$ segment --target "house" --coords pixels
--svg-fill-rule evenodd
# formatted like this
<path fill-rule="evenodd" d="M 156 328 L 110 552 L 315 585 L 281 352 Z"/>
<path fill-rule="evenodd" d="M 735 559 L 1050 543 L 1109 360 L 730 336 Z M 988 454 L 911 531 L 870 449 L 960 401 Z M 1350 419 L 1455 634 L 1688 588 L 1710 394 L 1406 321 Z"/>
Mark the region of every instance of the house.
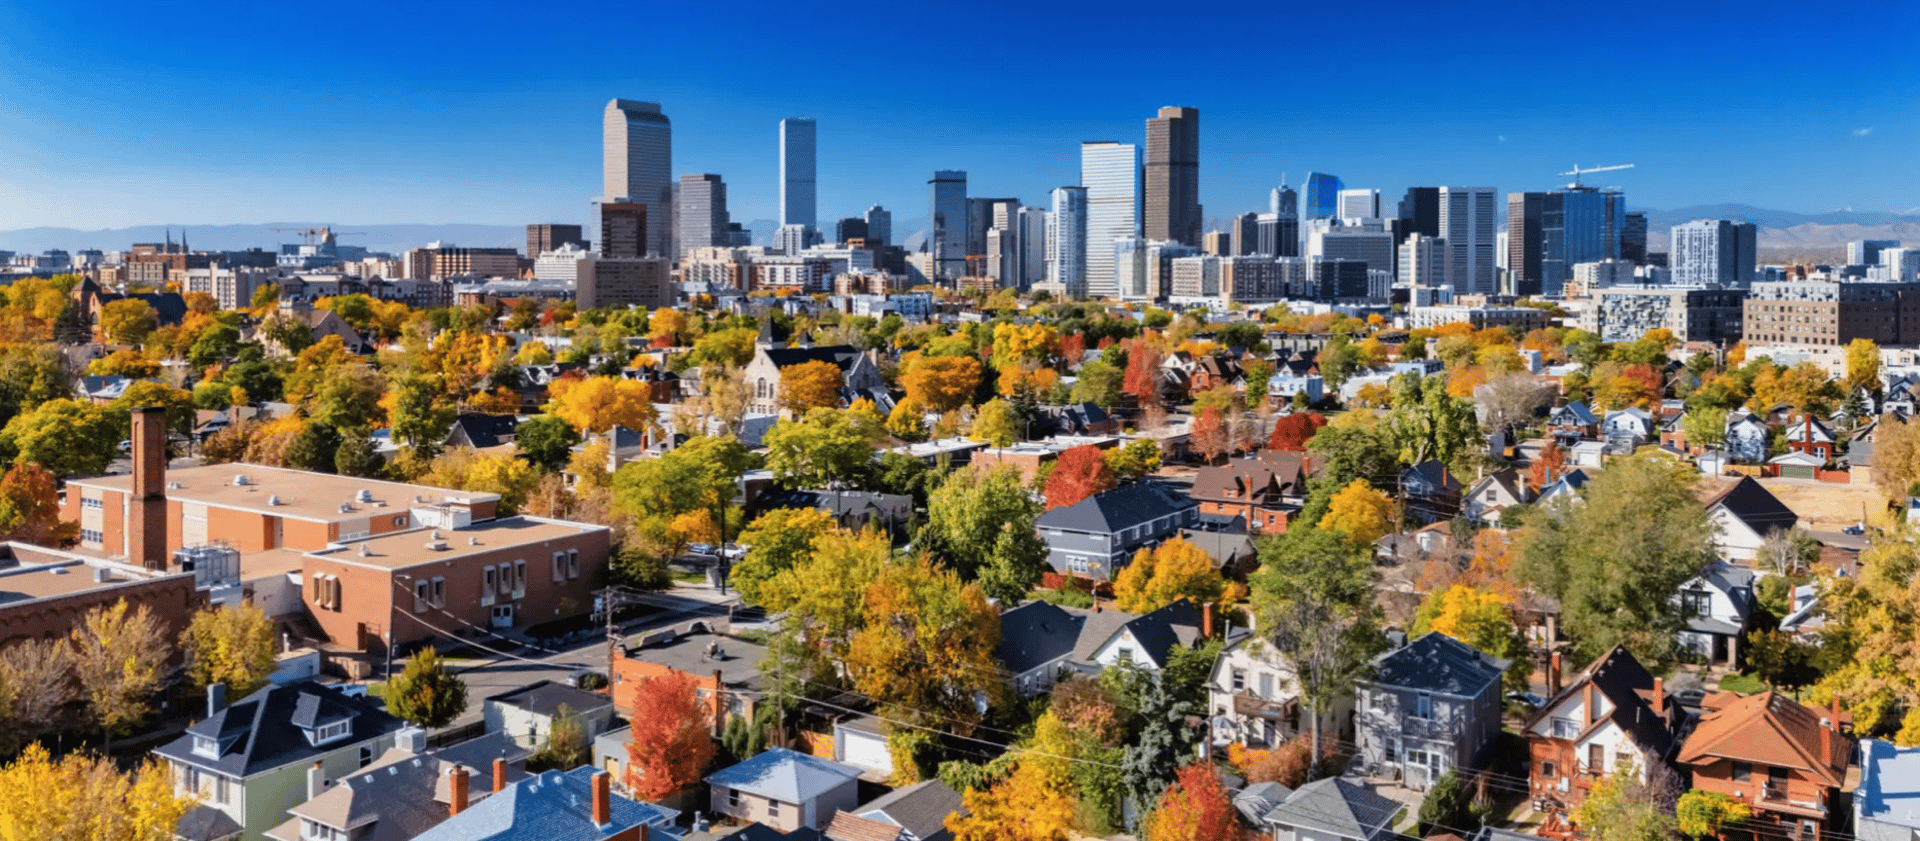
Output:
<path fill-rule="evenodd" d="M 1582 401 L 1570 401 L 1555 407 L 1549 412 L 1546 426 L 1550 435 L 1568 441 L 1596 438 L 1598 436 L 1600 421 Z"/>
<path fill-rule="evenodd" d="M 1462 493 L 1466 489 L 1445 463 L 1430 459 L 1421 463 L 1404 469 L 1401 474 L 1401 490 L 1410 520 L 1422 524 L 1427 524 L 1450 519 L 1462 513 Z"/>
<path fill-rule="evenodd" d="M 1198 522 L 1199 504 L 1158 481 L 1148 479 L 1134 482 L 1043 513 L 1034 524 L 1049 548 L 1048 563 L 1056 573 L 1102 581 L 1111 580 L 1131 559 L 1136 550 L 1157 544 L 1182 528 Z"/>
<path fill-rule="evenodd" d="M 324 781 L 347 777 L 368 766 L 394 746 L 403 723 L 366 698 L 350 696 L 308 680 L 262 689 L 229 706 L 224 704 L 224 688 L 217 684 L 209 690 L 209 716 L 187 728 L 186 733 L 154 750 L 155 755 L 171 767 L 177 793 L 198 796 L 200 802 L 182 820 L 182 829 L 194 830 L 188 841 L 260 840 L 269 829 L 285 821 L 288 810 L 308 800 L 324 786 Z M 322 785 L 312 785 L 317 775 Z"/>
<path fill-rule="evenodd" d="M 1498 522 L 1501 510 L 1509 507 L 1531 503 L 1533 498 L 1526 474 L 1515 468 L 1507 468 L 1484 475 L 1466 490 L 1463 514 L 1471 520 L 1488 524 Z"/>
<path fill-rule="evenodd" d="M 1452 770 L 1478 767 L 1500 730 L 1503 709 L 1501 679 L 1512 661 L 1493 657 L 1445 634 L 1429 633 L 1373 659 L 1372 675 L 1355 683 L 1359 698 L 1356 725 L 1360 753 L 1369 768 L 1381 769 L 1373 775 L 1398 778 L 1404 786 L 1421 791 Z"/>
<path fill-rule="evenodd" d="M 1730 668 L 1737 664 L 1740 641 L 1746 631 L 1754 600 L 1754 571 L 1722 561 L 1716 563 L 1702 576 L 1683 585 L 1673 600 L 1681 609 L 1685 624 L 1676 637 L 1681 651 L 1709 663 L 1724 663 Z"/>
<path fill-rule="evenodd" d="M 471 412 L 463 412 L 456 416 L 443 443 L 446 448 L 463 448 L 485 450 L 515 442 L 519 419 L 511 415 L 490 415 Z"/>
<path fill-rule="evenodd" d="M 1853 836 L 1860 841 L 1912 841 L 1920 831 L 1920 747 L 1901 748 L 1877 739 L 1865 739 L 1860 741 L 1859 782 L 1853 797 Z"/>
<path fill-rule="evenodd" d="M 900 828 L 900 841 L 950 841 L 952 836 L 945 826 L 947 816 L 956 814 L 964 817 L 969 814 L 959 793 L 937 778 L 895 790 L 852 810 L 858 817 Z"/>
<path fill-rule="evenodd" d="M 913 496 L 850 490 L 795 490 L 763 494 L 756 502 L 765 509 L 786 508 L 810 508 L 828 514 L 843 528 L 857 531 L 870 526 L 892 534 L 906 528 L 913 512 Z"/>
<path fill-rule="evenodd" d="M 1068 668 L 1068 661 L 1077 645 L 1086 618 L 1082 613 L 1047 602 L 1038 600 L 1025 603 L 1003 612 L 1000 617 L 1001 631 L 994 655 L 1011 677 L 1014 688 L 1023 697 L 1030 697 L 1048 691 Z"/>
<path fill-rule="evenodd" d="M 1189 496 L 1199 504 L 1200 514 L 1240 517 L 1254 532 L 1284 532 L 1289 521 L 1304 503 L 1312 467 L 1308 453 L 1265 449 L 1257 457 L 1228 459 L 1224 464 L 1201 467 L 1194 477 Z"/>
<path fill-rule="evenodd" d="M 1657 438 L 1657 427 L 1651 414 L 1644 410 L 1636 408 L 1624 408 L 1607 411 L 1601 425 L 1601 437 L 1619 449 L 1631 450 Z"/>
<path fill-rule="evenodd" d="M 756 347 L 755 355 L 741 373 L 751 390 L 749 409 L 754 412 L 771 413 L 780 411 L 780 383 L 782 370 L 801 364 L 818 361 L 834 364 L 842 372 L 843 396 L 867 393 L 871 389 L 884 387 L 876 351 L 862 352 L 849 345 L 811 347 L 777 347 L 761 344 Z"/>
<path fill-rule="evenodd" d="M 1195 361 L 1190 389 L 1196 393 L 1220 386 L 1234 386 L 1242 384 L 1243 372 L 1237 360 L 1224 354 L 1209 354 Z"/>
<path fill-rule="evenodd" d="M 613 703 L 610 697 L 548 680 L 542 680 L 532 684 L 488 697 L 483 701 L 483 719 L 486 732 L 503 734 L 525 749 L 537 749 L 543 746 L 557 722 L 567 719 L 577 721 L 583 726 L 585 738 L 591 740 L 610 728 L 613 715 Z"/>
<path fill-rule="evenodd" d="M 311 344 L 316 344 L 331 336 L 338 336 L 347 352 L 358 354 L 373 353 L 373 345 L 337 314 L 330 310 L 314 308 L 309 302 L 283 300 L 273 318 L 284 318 L 307 328 L 311 336 Z M 274 330 L 261 329 L 258 334 L 269 356 L 276 359 L 291 358 L 299 352 L 281 344 L 274 338 Z"/>
<path fill-rule="evenodd" d="M 585 766 L 567 772 L 549 771 L 522 779 L 494 793 L 416 837 L 415 841 L 618 841 L 637 841 L 650 830 L 666 837 L 679 816 L 679 811 L 650 803 L 638 802 L 612 794 L 610 774 Z"/>
<path fill-rule="evenodd" d="M 327 786 L 323 775 L 309 775 L 309 783 L 322 788 L 310 798 L 289 810 L 291 819 L 268 831 L 265 836 L 276 841 L 299 841 L 335 837 L 369 841 L 408 841 L 527 775 L 523 766 L 528 753 L 502 734 L 487 735 L 447 747 L 427 750 L 425 730 L 408 726 L 397 735 L 397 745 L 368 766 Z"/>
<path fill-rule="evenodd" d="M 832 760 L 863 770 L 881 780 L 892 777 L 895 769 L 883 722 L 871 715 L 854 715 L 835 722 L 832 727 L 833 745 Z"/>
<path fill-rule="evenodd" d="M 1624 763 L 1633 763 L 1643 780 L 1653 768 L 1668 761 L 1676 745 L 1676 732 L 1682 716 L 1659 679 L 1654 677 L 1623 647 L 1618 645 L 1558 689 L 1560 654 L 1551 655 L 1548 681 L 1552 697 L 1523 724 L 1521 731 L 1528 744 L 1529 793 L 1534 810 L 1548 816 L 1543 833 L 1553 831 L 1564 837 L 1568 814 L 1583 801 L 1594 783 Z"/>
<path fill-rule="evenodd" d="M 1700 718 L 1680 748 L 1677 762 L 1691 770 L 1695 788 L 1745 801 L 1753 809 L 1753 822 L 1772 825 L 1774 833 L 1798 841 L 1815 841 L 1844 827 L 1841 793 L 1851 761 L 1853 739 L 1841 732 L 1842 721 L 1837 699 L 1825 710 L 1811 708 L 1774 691 L 1744 697 L 1728 692 L 1712 693 L 1703 700 Z"/>
<path fill-rule="evenodd" d="M 1700 485 L 1710 522 L 1715 531 L 1715 544 L 1723 559 L 1730 561 L 1750 561 L 1760 544 L 1775 530 L 1790 530 L 1797 525 L 1798 516 L 1751 476 L 1742 476 L 1737 479 L 1703 480 Z"/>
<path fill-rule="evenodd" d="M 1235 520 L 1228 524 L 1205 523 L 1207 517 L 1203 514 L 1203 528 L 1182 528 L 1180 536 L 1207 553 L 1217 569 L 1228 579 L 1243 581 L 1258 568 L 1258 554 L 1254 536 L 1250 534 Z"/>
<path fill-rule="evenodd" d="M 1788 423 L 1784 429 L 1787 446 L 1792 451 L 1818 457 L 1821 467 L 1831 463 L 1837 454 L 1837 438 L 1829 427 L 1816 418 L 1810 412 L 1799 419 Z"/>
<path fill-rule="evenodd" d="M 1283 403 L 1290 404 L 1294 402 L 1297 396 L 1308 405 L 1318 404 L 1325 396 L 1325 385 L 1323 377 L 1316 373 L 1297 372 L 1286 368 L 1280 368 L 1268 381 L 1268 399 L 1276 407 Z"/>
<path fill-rule="evenodd" d="M 1729 412 L 1724 449 L 1737 463 L 1758 464 L 1766 460 L 1770 442 L 1770 430 L 1762 418 L 1755 414 Z"/>
<path fill-rule="evenodd" d="M 1778 477 L 1790 479 L 1814 480 L 1818 478 L 1818 473 L 1827 466 L 1827 462 L 1817 453 L 1794 450 L 1766 460 L 1768 467 L 1773 470 Z"/>
<path fill-rule="evenodd" d="M 676 673 L 693 677 L 700 700 L 711 706 L 714 735 L 719 735 L 729 717 L 738 716 L 752 720 L 757 700 L 768 683 L 759 666 L 766 658 L 766 646 L 752 640 L 730 635 L 713 620 L 695 620 L 683 626 L 658 629 L 628 637 L 627 644 L 616 650 L 612 666 L 612 693 L 615 710 L 624 715 L 632 715 L 633 687 L 642 680 Z"/>
<path fill-rule="evenodd" d="M 1263 817 L 1263 824 L 1271 830 L 1274 841 L 1386 841 L 1397 837 L 1391 828 L 1402 807 L 1400 803 L 1377 793 L 1344 777 L 1330 777 L 1308 783 L 1293 791 Z"/>
<path fill-rule="evenodd" d="M 1119 434 L 1121 427 L 1120 421 L 1093 402 L 1081 402 L 1060 406 L 1045 406 L 1040 408 L 1040 416 L 1036 418 L 1035 435 L 1075 435 L 1102 436 Z"/>
<path fill-rule="evenodd" d="M 1022 698 L 1048 691 L 1059 680 L 1073 673 L 1093 675 L 1124 661 L 1149 672 L 1165 668 L 1177 648 L 1190 648 L 1206 635 L 1212 608 L 1196 608 L 1184 599 L 1146 614 L 1134 614 L 1106 607 L 1089 610 L 1063 607 L 1035 600 L 1002 613 L 1000 639 L 994 654 L 1011 677 L 1009 681 Z"/>
<path fill-rule="evenodd" d="M 739 820 L 757 822 L 786 832 L 799 828 L 822 829 L 837 811 L 852 810 L 857 804 L 860 769 L 784 748 L 772 748 L 754 757 L 706 776 L 710 789 L 710 812 Z"/>
<path fill-rule="evenodd" d="M 1269 642 L 1249 634 L 1228 639 L 1208 679 L 1208 712 L 1215 746 L 1238 743 L 1255 748 L 1274 748 L 1301 735 L 1312 735 L 1313 721 L 1291 661 Z M 1352 697 L 1344 695 L 1334 700 L 1320 718 L 1321 736 L 1343 739 L 1349 738 L 1353 707 Z"/>
<path fill-rule="evenodd" d="M 1589 482 L 1589 475 L 1582 469 L 1571 469 L 1541 488 L 1534 500 L 1535 505 L 1544 506 L 1553 500 L 1564 497 L 1571 499 L 1576 498 L 1579 492 Z"/>

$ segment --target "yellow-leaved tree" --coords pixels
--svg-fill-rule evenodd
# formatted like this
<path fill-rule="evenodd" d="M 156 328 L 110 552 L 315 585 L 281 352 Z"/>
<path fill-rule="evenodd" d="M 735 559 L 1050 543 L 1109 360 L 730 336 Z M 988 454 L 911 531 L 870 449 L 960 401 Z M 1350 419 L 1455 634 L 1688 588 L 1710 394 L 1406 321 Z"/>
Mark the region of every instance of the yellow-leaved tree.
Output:
<path fill-rule="evenodd" d="M 1176 537 L 1152 548 L 1142 548 L 1114 580 L 1115 605 L 1121 610 L 1134 613 L 1147 613 L 1186 598 L 1195 605 L 1224 603 L 1227 592 L 1227 584 L 1205 551 L 1182 537 Z"/>
<path fill-rule="evenodd" d="M 797 416 L 803 416 L 810 410 L 816 408 L 838 408 L 844 377 L 837 365 L 823 360 L 812 360 L 783 368 L 780 372 L 779 391 L 779 404 Z"/>
<path fill-rule="evenodd" d="M 945 825 L 956 841 L 1064 841 L 1075 827 L 1078 799 L 1069 768 L 1073 738 L 1061 721 L 1049 710 L 1036 721 L 1034 735 L 1024 747 L 1013 752 L 1017 759 L 1011 774 L 988 789 L 970 788 L 962 794 L 966 811 L 949 814 Z"/>
<path fill-rule="evenodd" d="M 244 697 L 265 684 L 276 666 L 274 624 L 258 606 L 245 604 L 238 607 L 214 607 L 197 612 L 181 636 L 181 645 L 188 658 L 189 675 L 197 685 L 204 686 L 219 683 L 226 686 L 230 697 Z"/>
<path fill-rule="evenodd" d="M 1327 513 L 1317 525 L 1324 530 L 1342 532 L 1356 545 L 1368 545 L 1386 534 L 1392 525 L 1393 502 L 1387 495 L 1360 479 L 1356 479 L 1332 496 Z"/>
<path fill-rule="evenodd" d="M 658 415 L 651 402 L 651 393 L 647 384 L 638 381 L 605 377 L 590 377 L 579 379 L 559 378 L 549 386 L 550 403 L 549 410 L 581 432 L 604 432 L 616 425 L 634 429 L 643 429 L 652 424 Z"/>
<path fill-rule="evenodd" d="M 982 367 L 976 358 L 964 356 L 935 356 L 917 355 L 900 375 L 900 384 L 905 391 L 907 401 L 916 402 L 937 412 L 951 411 L 970 404 L 982 376 Z"/>
<path fill-rule="evenodd" d="M 173 841 L 178 820 L 195 805 L 195 798 L 175 793 L 172 775 L 160 762 L 150 760 L 125 773 L 110 759 L 89 754 L 69 754 L 54 762 L 44 747 L 37 743 L 28 746 L 14 761 L 0 768 L 0 837 L 10 841 L 33 839 L 74 839 L 88 841 Z"/>

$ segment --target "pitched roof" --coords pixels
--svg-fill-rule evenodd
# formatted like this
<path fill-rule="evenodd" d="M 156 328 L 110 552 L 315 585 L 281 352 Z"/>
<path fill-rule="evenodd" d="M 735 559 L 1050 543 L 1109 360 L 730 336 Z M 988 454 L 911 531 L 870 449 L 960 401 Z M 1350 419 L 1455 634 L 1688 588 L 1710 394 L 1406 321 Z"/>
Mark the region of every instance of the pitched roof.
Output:
<path fill-rule="evenodd" d="M 364 698 L 345 696 L 337 690 L 308 680 L 264 688 L 189 727 L 184 735 L 154 750 L 162 757 L 242 778 L 311 759 L 322 754 L 399 731 L 405 723 Z M 348 737 L 316 747 L 301 726 L 348 717 L 351 726 Z M 193 752 L 196 738 L 215 738 L 220 755 L 212 757 Z"/>
<path fill-rule="evenodd" d="M 1584 403 L 1580 401 L 1571 401 L 1563 406 L 1553 409 L 1549 418 L 1555 423 L 1581 425 L 1590 425 L 1597 424 L 1598 420 Z"/>
<path fill-rule="evenodd" d="M 1750 476 L 1741 476 L 1705 500 L 1704 507 L 1710 511 L 1717 506 L 1724 506 L 1727 512 L 1758 534 L 1764 536 L 1776 529 L 1791 529 L 1797 524 L 1798 516 Z"/>
<path fill-rule="evenodd" d="M 1190 646 L 1200 637 L 1201 609 L 1182 599 L 1172 604 L 1143 615 L 1135 615 L 1116 610 L 1108 610 L 1093 614 L 1088 620 L 1072 658 L 1082 662 L 1091 661 L 1099 648 L 1123 631 L 1130 632 L 1141 647 L 1140 653 L 1158 666 L 1164 666 L 1175 645 Z"/>
<path fill-rule="evenodd" d="M 476 413 L 462 413 L 456 417 L 449 432 L 448 442 L 462 442 L 476 449 L 485 449 L 509 443 L 502 439 L 514 436 L 519 420 L 511 415 L 491 415 Z"/>
<path fill-rule="evenodd" d="M 1234 806 L 1248 822 L 1257 825 L 1263 822 L 1265 816 L 1286 799 L 1292 791 L 1279 783 L 1270 781 L 1248 785 L 1233 797 L 1232 802 Z"/>
<path fill-rule="evenodd" d="M 1511 662 L 1482 652 L 1472 646 L 1442 633 L 1430 632 L 1394 650 L 1379 655 L 1374 661 L 1373 683 L 1415 690 L 1472 697 L 1478 695 L 1491 683 L 1497 683 Z"/>
<path fill-rule="evenodd" d="M 742 791 L 780 802 L 798 804 L 814 800 L 831 790 L 859 776 L 861 769 L 784 748 L 772 748 L 756 756 L 706 776 L 707 783 Z"/>
<path fill-rule="evenodd" d="M 1703 712 L 1676 759 L 1685 764 L 1704 764 L 1726 758 L 1801 770 L 1831 786 L 1842 785 L 1850 759 L 1852 739 L 1821 725 L 1826 715 L 1771 690 L 1743 698 L 1733 693 L 1714 693 L 1703 701 Z"/>
<path fill-rule="evenodd" d="M 1265 823 L 1325 830 L 1343 837 L 1366 839 L 1385 829 L 1385 825 L 1402 807 L 1400 803 L 1341 777 L 1331 777 L 1309 783 L 1290 793 L 1283 802 L 1265 816 Z"/>
<path fill-rule="evenodd" d="M 904 829 L 920 841 L 943 841 L 950 836 L 945 827 L 945 818 L 951 814 L 967 815 L 968 811 L 963 805 L 961 795 L 939 779 L 933 779 L 893 791 L 869 802 L 855 810 L 860 816 L 890 822 Z"/>
<path fill-rule="evenodd" d="M 1137 481 L 1089 497 L 1075 504 L 1052 509 L 1041 515 L 1036 522 L 1037 528 L 1102 533 L 1112 533 L 1144 524 L 1158 518 L 1196 507 L 1198 503 L 1173 491 L 1163 483 L 1151 479 Z"/>
<path fill-rule="evenodd" d="M 859 816 L 840 810 L 834 814 L 822 831 L 825 836 L 833 841 L 898 841 L 902 836 L 902 827 Z"/>
<path fill-rule="evenodd" d="M 603 841 L 635 825 L 666 828 L 678 817 L 678 811 L 650 803 L 638 802 L 617 795 L 610 798 L 610 825 L 595 826 L 588 805 L 592 800 L 591 779 L 597 770 L 584 765 L 569 772 L 550 771 L 523 779 L 417 836 L 416 841 Z"/>
<path fill-rule="evenodd" d="M 503 734 L 495 733 L 456 746 L 467 752 L 456 760 L 446 749 L 418 755 L 403 748 L 392 748 L 376 762 L 340 780 L 318 796 L 288 810 L 293 819 L 268 831 L 268 837 L 290 841 L 301 839 L 300 819 L 311 819 L 335 828 L 352 829 L 373 823 L 371 833 L 356 836 L 357 841 L 407 841 L 448 819 L 450 798 L 449 776 L 456 766 L 465 766 L 470 774 L 469 807 L 490 795 L 492 783 L 491 753 L 511 763 L 507 782 L 524 777 L 520 764 L 529 753 Z"/>
<path fill-rule="evenodd" d="M 1194 476 L 1190 493 L 1197 498 L 1257 501 L 1267 493 L 1274 492 L 1284 495 L 1306 496 L 1305 484 L 1310 466 L 1305 453 L 1267 449 L 1259 458 L 1229 460 L 1226 464 L 1202 467 Z M 1270 504 L 1279 500 L 1264 500 Z"/>
<path fill-rule="evenodd" d="M 835 365 L 844 371 L 851 367 L 854 361 L 860 354 L 859 350 L 849 345 L 811 347 L 766 347 L 761 349 L 778 369 L 813 361 L 825 361 Z"/>
<path fill-rule="evenodd" d="M 1000 640 L 995 649 L 995 656 L 1010 672 L 1020 674 L 1071 654 L 1077 643 L 1086 618 L 1048 602 L 1032 601 L 1003 612 L 1000 617 L 1001 629 Z"/>
<path fill-rule="evenodd" d="M 198 805 L 187 811 L 176 824 L 174 837 L 188 841 L 212 841 L 229 838 L 242 832 L 244 828 L 223 810 L 210 805 Z"/>
<path fill-rule="evenodd" d="M 577 715 L 586 711 L 610 707 L 613 701 L 608 697 L 549 680 L 541 680 L 532 684 L 487 697 L 486 701 L 510 706 L 549 718 L 557 717 L 563 707 L 573 714 Z"/>
<path fill-rule="evenodd" d="M 1529 730 L 1538 722 L 1550 716 L 1565 703 L 1584 697 L 1585 686 L 1591 685 L 1612 707 L 1609 717 L 1593 722 L 1588 731 L 1609 721 L 1617 725 L 1645 752 L 1655 756 L 1664 756 L 1675 738 L 1666 717 L 1652 709 L 1654 678 L 1624 646 L 1617 646 L 1570 679 L 1559 693 L 1542 705 L 1529 719 L 1524 729 Z M 1663 707 L 1670 707 L 1671 699 L 1661 699 Z"/>

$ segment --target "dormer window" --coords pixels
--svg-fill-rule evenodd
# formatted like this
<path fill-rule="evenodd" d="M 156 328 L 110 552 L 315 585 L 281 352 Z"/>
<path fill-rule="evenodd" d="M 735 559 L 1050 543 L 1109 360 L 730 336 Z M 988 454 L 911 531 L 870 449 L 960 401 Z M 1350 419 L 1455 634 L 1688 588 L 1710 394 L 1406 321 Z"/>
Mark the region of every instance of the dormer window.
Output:
<path fill-rule="evenodd" d="M 302 838 L 311 841 L 344 841 L 346 834 L 342 831 L 309 819 L 302 819 Z"/>
<path fill-rule="evenodd" d="M 218 743 L 215 738 L 195 735 L 193 745 L 193 752 L 198 755 L 217 758 L 220 754 Z"/>
<path fill-rule="evenodd" d="M 347 737 L 351 730 L 350 720 L 344 720 L 322 723 L 312 730 L 310 738 L 313 744 L 317 745 L 329 743 Z"/>

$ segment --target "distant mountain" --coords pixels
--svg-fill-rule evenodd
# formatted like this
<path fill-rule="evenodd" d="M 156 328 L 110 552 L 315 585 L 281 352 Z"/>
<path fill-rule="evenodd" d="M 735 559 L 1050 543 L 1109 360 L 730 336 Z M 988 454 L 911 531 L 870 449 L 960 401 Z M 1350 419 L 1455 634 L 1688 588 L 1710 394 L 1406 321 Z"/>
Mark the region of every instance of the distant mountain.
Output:
<path fill-rule="evenodd" d="M 1689 207 L 1672 210 L 1634 209 L 1647 215 L 1650 231 L 1668 230 L 1677 225 L 1693 220 L 1723 218 L 1749 222 L 1763 228 L 1791 228 L 1804 225 L 1841 226 L 1880 226 L 1904 223 L 1920 223 L 1920 215 L 1905 215 L 1883 212 L 1834 211 L 1810 214 L 1760 208 L 1749 205 L 1732 203 Z"/>
<path fill-rule="evenodd" d="M 160 242 L 170 234 L 176 243 L 184 234 L 190 247 L 199 250 L 244 250 L 250 248 L 277 250 L 280 244 L 302 242 L 300 231 L 277 231 L 272 229 L 324 227 L 329 223 L 301 222 L 274 223 L 253 225 L 151 225 L 99 230 L 47 227 L 0 231 L 0 249 L 33 254 L 56 248 L 74 251 L 83 249 L 124 250 L 135 242 Z M 332 230 L 342 234 L 339 243 L 395 254 L 436 241 L 471 247 L 526 247 L 525 226 L 485 225 L 464 223 L 363 225 L 331 223 Z"/>

